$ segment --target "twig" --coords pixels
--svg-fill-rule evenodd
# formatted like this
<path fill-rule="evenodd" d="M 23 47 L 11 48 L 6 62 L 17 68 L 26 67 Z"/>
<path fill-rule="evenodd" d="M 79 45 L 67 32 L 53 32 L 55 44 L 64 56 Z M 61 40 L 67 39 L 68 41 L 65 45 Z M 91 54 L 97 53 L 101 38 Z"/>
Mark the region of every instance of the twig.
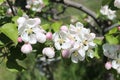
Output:
<path fill-rule="evenodd" d="M 92 17 L 97 24 L 99 26 L 96 26 L 100 34 L 102 34 L 101 24 L 99 20 L 98 18 L 97 20 L 97 16 L 96 13 L 87 8 L 81 4 L 71 0 L 54 0 L 54 2 L 59 3 L 61 3 L 70 7 L 72 7 L 78 9 Z"/>
<path fill-rule="evenodd" d="M 9 0 L 6 0 L 11 10 L 13 15 L 15 16 L 16 15 L 11 4 Z"/>
<path fill-rule="evenodd" d="M 117 24 L 114 24 L 105 29 L 104 28 L 104 32 L 107 32 L 113 28 L 116 27 L 120 26 L 120 23 L 115 23 Z"/>

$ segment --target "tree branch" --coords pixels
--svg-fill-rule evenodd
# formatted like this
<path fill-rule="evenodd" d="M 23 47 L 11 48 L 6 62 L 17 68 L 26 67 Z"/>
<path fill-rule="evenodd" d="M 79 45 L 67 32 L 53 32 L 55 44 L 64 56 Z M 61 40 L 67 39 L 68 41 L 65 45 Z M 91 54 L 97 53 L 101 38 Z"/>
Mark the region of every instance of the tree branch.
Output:
<path fill-rule="evenodd" d="M 13 15 L 15 16 L 16 15 L 12 6 L 9 0 L 6 0 L 11 10 Z"/>

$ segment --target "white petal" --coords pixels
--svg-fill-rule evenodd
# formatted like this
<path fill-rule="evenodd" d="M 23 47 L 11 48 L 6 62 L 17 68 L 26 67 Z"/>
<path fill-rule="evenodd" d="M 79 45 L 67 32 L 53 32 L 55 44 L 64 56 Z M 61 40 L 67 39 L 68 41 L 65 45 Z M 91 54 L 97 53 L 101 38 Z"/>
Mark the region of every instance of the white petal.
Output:
<path fill-rule="evenodd" d="M 60 44 L 57 42 L 55 42 L 55 48 L 58 50 L 62 49 L 61 48 Z"/>
<path fill-rule="evenodd" d="M 74 63 L 78 63 L 78 59 L 75 55 L 74 57 L 74 54 L 72 54 L 71 57 L 72 62 Z"/>
<path fill-rule="evenodd" d="M 40 32 L 36 34 L 37 41 L 41 43 L 44 43 L 46 40 L 46 35 Z"/>
<path fill-rule="evenodd" d="M 94 51 L 93 50 L 89 50 L 88 49 L 87 54 L 90 58 L 93 58 L 94 56 Z"/>
<path fill-rule="evenodd" d="M 31 34 L 29 37 L 29 43 L 32 44 L 36 44 L 37 42 L 35 34 Z"/>
<path fill-rule="evenodd" d="M 116 69 L 120 66 L 119 64 L 117 64 L 116 60 L 113 60 L 112 62 L 112 66 L 115 70 Z"/>
<path fill-rule="evenodd" d="M 23 17 L 21 17 L 17 19 L 17 23 L 20 24 L 22 24 L 27 20 Z"/>
<path fill-rule="evenodd" d="M 85 51 L 83 49 L 79 49 L 78 52 L 82 57 L 85 57 Z"/>
<path fill-rule="evenodd" d="M 79 22 L 77 22 L 76 25 L 76 27 L 83 27 L 83 24 Z"/>
<path fill-rule="evenodd" d="M 25 32 L 21 34 L 21 37 L 24 42 L 28 42 L 29 41 L 29 37 L 27 33 L 25 33 Z"/>
<path fill-rule="evenodd" d="M 67 43 L 62 44 L 62 49 L 67 49 L 71 47 L 71 44 L 67 42 Z"/>

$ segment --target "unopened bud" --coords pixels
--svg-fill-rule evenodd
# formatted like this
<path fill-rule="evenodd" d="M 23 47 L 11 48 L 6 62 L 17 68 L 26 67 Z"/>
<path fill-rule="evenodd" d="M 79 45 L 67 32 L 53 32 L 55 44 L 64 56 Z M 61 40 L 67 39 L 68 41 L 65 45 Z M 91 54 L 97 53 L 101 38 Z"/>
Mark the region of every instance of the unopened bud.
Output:
<path fill-rule="evenodd" d="M 45 47 L 47 48 L 44 48 L 42 52 L 43 54 L 44 55 L 48 57 L 48 58 L 52 58 L 56 55 L 55 54 L 54 48 L 49 47 Z"/>
<path fill-rule="evenodd" d="M 107 70 L 111 69 L 112 65 L 112 63 L 111 62 L 107 62 L 105 63 L 105 67 Z"/>
<path fill-rule="evenodd" d="M 27 44 L 24 44 L 21 48 L 21 52 L 25 53 L 26 54 L 30 53 L 31 51 L 32 53 L 32 48 L 31 44 L 25 43 Z"/>
<path fill-rule="evenodd" d="M 22 42 L 22 38 L 20 37 L 18 37 L 18 42 L 21 43 Z"/>
<path fill-rule="evenodd" d="M 69 50 L 65 49 L 67 50 L 62 50 L 62 54 L 63 58 L 69 58 L 70 55 Z"/>
<path fill-rule="evenodd" d="M 62 26 L 61 26 L 60 30 L 63 31 L 68 31 L 68 27 L 64 25 Z"/>
<path fill-rule="evenodd" d="M 48 40 L 52 40 L 52 33 L 50 32 L 49 31 L 46 35 L 46 37 Z"/>

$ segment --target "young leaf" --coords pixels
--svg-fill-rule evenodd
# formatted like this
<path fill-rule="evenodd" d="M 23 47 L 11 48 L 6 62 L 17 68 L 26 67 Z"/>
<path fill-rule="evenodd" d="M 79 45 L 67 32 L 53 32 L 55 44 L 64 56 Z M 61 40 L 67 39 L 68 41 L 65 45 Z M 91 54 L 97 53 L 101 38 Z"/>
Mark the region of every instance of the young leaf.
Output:
<path fill-rule="evenodd" d="M 19 42 L 17 41 L 18 35 L 18 31 L 15 24 L 9 23 L 5 24 L 0 28 L 0 31 L 4 34 L 16 44 Z"/>
<path fill-rule="evenodd" d="M 57 30 L 58 32 L 62 24 L 62 22 L 60 21 L 53 23 L 51 26 L 54 32 L 55 31 L 56 32 Z"/>
<path fill-rule="evenodd" d="M 106 35 L 105 38 L 108 43 L 113 44 L 118 44 L 119 42 L 119 40 L 115 37 L 111 35 Z"/>

